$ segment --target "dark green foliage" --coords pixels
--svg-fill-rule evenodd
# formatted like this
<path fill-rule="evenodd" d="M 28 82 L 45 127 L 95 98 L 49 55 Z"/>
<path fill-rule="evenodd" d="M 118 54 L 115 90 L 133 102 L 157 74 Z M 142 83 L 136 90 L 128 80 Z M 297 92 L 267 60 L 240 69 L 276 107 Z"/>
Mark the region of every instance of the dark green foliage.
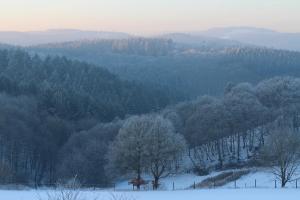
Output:
<path fill-rule="evenodd" d="M 151 88 L 148 86 L 135 84 L 130 82 L 122 81 L 104 69 L 79 62 L 69 60 L 65 58 L 53 57 L 48 57 L 43 60 L 36 56 L 31 57 L 26 53 L 22 51 L 0 51 L 0 87 L 1 91 L 13 95 L 32 95 L 37 99 L 40 109 L 47 111 L 52 115 L 56 115 L 65 119 L 76 120 L 86 117 L 94 117 L 103 121 L 110 121 L 116 117 L 123 117 L 127 114 L 139 114 L 157 110 L 169 104 L 172 100 L 160 89 Z"/>

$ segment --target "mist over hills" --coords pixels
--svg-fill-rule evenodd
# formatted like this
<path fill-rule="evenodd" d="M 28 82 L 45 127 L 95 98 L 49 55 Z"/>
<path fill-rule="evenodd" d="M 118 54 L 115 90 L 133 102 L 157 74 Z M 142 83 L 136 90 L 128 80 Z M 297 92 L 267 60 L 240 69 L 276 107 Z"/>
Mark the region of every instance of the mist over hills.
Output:
<path fill-rule="evenodd" d="M 175 42 L 182 46 L 187 47 L 191 47 L 191 48 L 195 47 L 200 48 L 218 48 L 231 47 L 235 47 L 246 46 L 246 45 L 239 42 L 233 40 L 221 39 L 216 37 L 212 37 L 208 35 L 198 35 L 186 33 L 170 33 L 168 34 L 160 35 L 159 37 L 163 38 L 170 39 Z"/>
<path fill-rule="evenodd" d="M 176 32 L 165 34 L 154 35 L 150 37 L 172 39 L 175 43 L 187 45 L 193 47 L 197 47 L 214 46 L 215 48 L 222 47 L 231 47 L 252 45 L 285 50 L 300 51 L 300 33 L 287 33 L 279 32 L 268 29 L 249 27 L 226 27 L 222 28 L 213 28 L 205 31 L 193 32 Z M 134 37 L 141 37 L 139 36 L 135 36 L 127 33 L 119 32 L 93 31 L 88 31 L 72 29 L 51 29 L 53 30 L 41 31 L 22 32 L 10 31 L 4 31 L 0 32 L 0 43 L 24 46 L 28 46 L 52 43 L 58 43 L 85 40 L 116 39 L 126 39 Z"/>
<path fill-rule="evenodd" d="M 227 27 L 225 28 L 216 28 L 210 29 L 206 31 L 196 33 L 192 33 L 198 36 L 208 36 L 217 38 L 221 39 L 232 40 L 247 44 L 262 46 L 278 49 L 282 49 L 296 51 L 300 51 L 300 33 L 287 33 L 279 32 L 267 29 L 260 28 L 246 27 Z"/>

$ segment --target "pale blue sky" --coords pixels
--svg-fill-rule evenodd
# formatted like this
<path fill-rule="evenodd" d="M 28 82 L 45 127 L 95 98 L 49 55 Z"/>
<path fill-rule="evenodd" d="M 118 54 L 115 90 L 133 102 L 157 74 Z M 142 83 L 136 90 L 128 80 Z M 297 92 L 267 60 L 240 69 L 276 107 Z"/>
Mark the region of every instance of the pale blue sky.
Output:
<path fill-rule="evenodd" d="M 212 27 L 235 26 L 251 26 L 269 28 L 281 31 L 292 32 L 300 32 L 300 0 L 0 0 L 0 30 L 16 30 L 21 31 L 63 28 L 73 28 L 94 30 L 121 31 L 135 33 L 152 33 L 174 31 L 193 31 L 204 30 Z"/>

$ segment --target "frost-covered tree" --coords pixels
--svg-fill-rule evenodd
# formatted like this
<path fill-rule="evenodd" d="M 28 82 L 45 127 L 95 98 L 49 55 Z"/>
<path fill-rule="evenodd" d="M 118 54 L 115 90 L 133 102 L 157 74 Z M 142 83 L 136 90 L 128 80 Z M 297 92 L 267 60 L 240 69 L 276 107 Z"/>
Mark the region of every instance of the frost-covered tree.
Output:
<path fill-rule="evenodd" d="M 262 104 L 269 108 L 273 113 L 274 116 L 282 116 L 287 119 L 287 118 L 291 119 L 293 124 L 294 128 L 296 128 L 300 126 L 300 80 L 299 78 L 287 77 L 276 77 L 271 79 L 263 81 L 257 85 L 256 90 L 257 95 Z"/>
<path fill-rule="evenodd" d="M 203 99 L 200 101 L 205 101 L 198 105 L 197 110 L 189 119 L 187 125 L 188 125 L 187 129 L 193 137 L 194 142 L 198 145 L 206 144 L 211 142 L 215 143 L 215 147 L 216 146 L 219 164 L 219 167 L 222 168 L 223 164 L 223 149 L 222 140 L 228 133 L 228 126 L 227 120 L 229 117 L 228 113 L 225 108 L 221 101 L 214 99 L 207 101 L 209 99 Z M 191 159 L 198 172 L 202 172 L 205 166 L 199 166 L 204 164 L 203 160 L 203 156 L 196 156 L 197 152 L 195 147 L 193 155 L 195 155 Z"/>
<path fill-rule="evenodd" d="M 273 130 L 263 150 L 262 157 L 264 161 L 271 165 L 273 172 L 277 179 L 281 180 L 281 187 L 285 187 L 286 183 L 291 181 L 299 165 L 300 141 L 300 137 L 299 132 L 294 131 L 292 128 L 280 127 Z"/>
<path fill-rule="evenodd" d="M 255 94 L 255 90 L 254 90 L 253 86 L 247 83 L 242 83 L 232 88 L 227 92 L 224 98 L 224 103 L 226 108 L 230 113 L 229 126 L 231 130 L 232 134 L 237 135 L 237 148 L 236 157 L 238 161 L 240 161 L 241 155 L 241 143 L 242 143 L 241 139 L 243 138 L 243 140 L 246 138 L 247 132 L 252 131 L 257 127 L 262 126 L 267 119 L 266 115 L 268 110 L 261 104 Z M 243 143 L 245 144 L 245 140 Z"/>
<path fill-rule="evenodd" d="M 157 189 L 159 185 L 159 179 L 164 176 L 168 175 L 171 169 L 172 164 L 185 149 L 185 139 L 180 135 L 174 133 L 174 129 L 170 121 L 163 118 L 164 117 L 153 115 L 146 116 L 137 116 L 129 118 L 124 124 L 115 140 L 111 146 L 108 155 L 109 163 L 108 168 L 112 169 L 116 172 L 121 174 L 132 173 L 136 173 L 137 182 L 140 183 L 142 172 L 150 171 L 154 179 L 154 189 Z M 140 185 L 138 183 L 137 188 L 139 189 Z"/>
<path fill-rule="evenodd" d="M 141 175 L 146 166 L 147 153 L 145 147 L 146 135 L 147 131 L 149 131 L 151 127 L 149 117 L 145 116 L 136 116 L 128 119 L 124 124 L 120 130 L 115 140 L 110 147 L 108 155 L 109 162 L 108 169 L 110 171 L 113 173 L 123 174 L 130 173 L 135 173 L 138 182 L 139 183 L 141 179 Z M 138 190 L 141 186 L 138 184 L 137 186 Z"/>
<path fill-rule="evenodd" d="M 216 135 L 210 133 L 212 132 L 208 129 L 214 129 L 214 121 L 210 120 L 211 117 L 219 117 L 214 115 L 213 116 L 214 110 L 214 108 L 219 104 L 220 104 L 219 100 L 213 97 L 207 96 L 203 96 L 191 105 L 189 106 L 190 112 L 191 113 L 187 113 L 187 119 L 185 123 L 185 133 L 191 147 L 195 147 L 206 143 L 212 140 L 212 137 Z"/>
<path fill-rule="evenodd" d="M 147 155 L 146 162 L 147 160 L 147 165 L 153 177 L 153 188 L 156 189 L 159 187 L 159 182 L 160 178 L 165 177 L 169 175 L 172 169 L 172 165 L 176 159 L 180 158 L 180 157 L 186 148 L 185 140 L 182 135 L 174 132 L 173 126 L 169 120 L 167 120 L 160 116 L 153 116 L 149 118 L 151 124 L 150 129 L 147 131 L 145 143 L 145 147 Z"/>

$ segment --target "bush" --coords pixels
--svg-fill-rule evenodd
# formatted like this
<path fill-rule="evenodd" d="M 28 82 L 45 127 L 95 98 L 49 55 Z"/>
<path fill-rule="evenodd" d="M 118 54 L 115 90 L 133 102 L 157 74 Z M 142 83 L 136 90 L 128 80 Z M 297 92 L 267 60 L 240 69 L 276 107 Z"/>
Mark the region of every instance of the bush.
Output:
<path fill-rule="evenodd" d="M 43 198 L 39 197 L 39 200 L 86 200 L 86 199 L 82 194 L 81 190 L 80 189 L 81 185 L 80 184 L 75 177 L 66 183 L 65 184 L 59 183 L 57 184 L 57 188 L 55 191 L 51 191 L 46 193 L 46 198 Z"/>

